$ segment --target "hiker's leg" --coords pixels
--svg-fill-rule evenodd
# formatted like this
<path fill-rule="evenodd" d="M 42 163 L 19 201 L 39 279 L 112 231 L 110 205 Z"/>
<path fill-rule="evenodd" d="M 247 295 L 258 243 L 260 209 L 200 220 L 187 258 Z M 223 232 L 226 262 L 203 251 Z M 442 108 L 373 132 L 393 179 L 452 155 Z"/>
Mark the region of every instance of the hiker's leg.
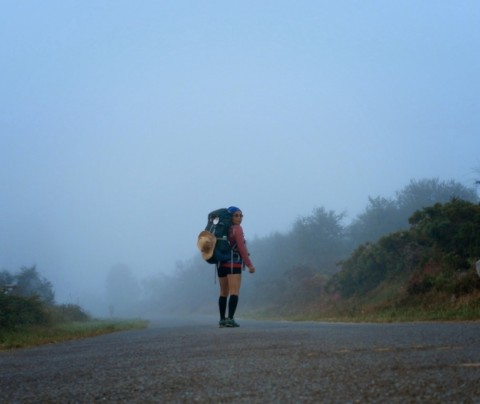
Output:
<path fill-rule="evenodd" d="M 238 295 L 230 295 L 228 303 L 228 317 L 229 319 L 233 319 L 234 317 L 238 302 Z"/>
<path fill-rule="evenodd" d="M 229 288 L 229 293 L 230 295 L 228 305 L 228 318 L 233 319 L 236 309 L 238 302 L 238 298 L 241 282 L 241 275 L 237 274 L 231 274 L 226 278 L 228 278 Z"/>
<path fill-rule="evenodd" d="M 227 276 L 223 277 L 219 277 L 220 295 L 220 296 L 227 297 L 229 293 L 229 280 Z"/>
<path fill-rule="evenodd" d="M 241 284 L 241 275 L 239 274 L 230 274 L 227 276 L 228 282 L 228 294 L 233 295 L 239 295 L 239 292 Z"/>
<path fill-rule="evenodd" d="M 220 320 L 224 320 L 226 317 L 225 318 L 227 303 L 227 297 L 223 296 L 219 296 L 218 304 L 219 308 Z"/>
<path fill-rule="evenodd" d="M 225 275 L 225 277 L 219 277 L 220 293 L 219 299 L 218 301 L 220 317 L 221 320 L 225 318 L 227 303 L 228 289 L 229 291 L 228 283 L 228 279 Z"/>

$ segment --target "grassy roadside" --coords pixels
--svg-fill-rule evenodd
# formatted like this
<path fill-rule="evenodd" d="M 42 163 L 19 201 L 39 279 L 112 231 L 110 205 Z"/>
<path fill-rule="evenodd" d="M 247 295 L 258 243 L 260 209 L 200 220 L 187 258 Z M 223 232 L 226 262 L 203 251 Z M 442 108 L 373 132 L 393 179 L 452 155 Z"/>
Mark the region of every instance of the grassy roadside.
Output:
<path fill-rule="evenodd" d="M 416 296 L 402 296 L 392 299 L 387 299 L 379 302 L 374 299 L 368 298 L 364 300 L 360 298 L 353 298 L 342 302 L 332 307 L 330 313 L 345 318 L 352 318 L 358 321 L 391 322 L 426 321 L 476 321 L 480 320 L 480 292 L 473 292 L 467 295 L 456 297 L 451 294 L 443 292 L 434 292 Z"/>
<path fill-rule="evenodd" d="M 389 323 L 412 322 L 465 322 L 480 321 L 480 315 L 479 310 L 470 310 L 454 311 L 456 310 L 432 311 L 414 308 L 410 309 L 396 309 L 365 313 L 353 313 L 329 311 L 328 313 L 323 312 L 293 313 L 274 313 L 273 311 L 249 312 L 244 317 L 257 320 L 274 320 L 293 321 L 336 322 L 359 323 Z"/>
<path fill-rule="evenodd" d="M 0 351 L 8 350 L 61 342 L 71 340 L 96 336 L 114 332 L 135 329 L 147 328 L 148 322 L 140 319 L 133 319 L 131 320 L 94 320 L 82 322 L 73 322 L 60 324 L 52 326 L 38 326 L 22 327 L 15 330 L 0 330 Z"/>
<path fill-rule="evenodd" d="M 273 306 L 262 310 L 250 311 L 246 313 L 247 317 L 258 319 L 263 319 L 301 321 L 359 322 L 376 322 L 380 323 L 399 322 L 432 321 L 480 321 L 480 291 L 456 298 L 446 293 L 433 293 L 421 296 L 398 299 L 377 299 L 370 296 L 351 298 L 334 302 L 327 300 L 320 300 L 304 305 L 291 305 L 280 307 Z"/>

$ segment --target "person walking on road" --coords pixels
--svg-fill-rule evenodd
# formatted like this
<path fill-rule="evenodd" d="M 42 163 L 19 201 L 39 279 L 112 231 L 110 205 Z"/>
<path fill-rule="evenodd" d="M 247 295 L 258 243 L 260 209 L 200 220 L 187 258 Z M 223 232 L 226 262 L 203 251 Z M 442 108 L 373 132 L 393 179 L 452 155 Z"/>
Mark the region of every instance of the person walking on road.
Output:
<path fill-rule="evenodd" d="M 228 240 L 232 248 L 231 259 L 227 261 L 220 262 L 217 268 L 217 272 L 220 288 L 220 294 L 218 302 L 220 315 L 219 327 L 239 327 L 239 325 L 234 319 L 234 317 L 238 302 L 241 283 L 241 273 L 247 266 L 251 274 L 255 273 L 255 268 L 249 256 L 244 237 L 243 229 L 241 225 L 243 217 L 242 211 L 238 207 L 232 206 L 227 209 L 232 214 L 232 225 L 229 231 Z M 227 305 L 228 307 L 228 317 L 226 317 Z"/>

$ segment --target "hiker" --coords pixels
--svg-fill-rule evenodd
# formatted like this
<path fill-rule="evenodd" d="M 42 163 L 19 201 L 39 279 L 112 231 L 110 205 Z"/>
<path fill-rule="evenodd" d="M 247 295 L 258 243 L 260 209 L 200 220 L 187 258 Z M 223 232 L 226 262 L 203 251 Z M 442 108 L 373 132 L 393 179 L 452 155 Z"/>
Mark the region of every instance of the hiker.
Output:
<path fill-rule="evenodd" d="M 232 206 L 227 209 L 232 216 L 232 225 L 229 230 L 228 239 L 232 248 L 231 260 L 220 262 L 217 267 L 220 289 L 219 304 L 220 318 L 219 327 L 239 327 L 238 323 L 234 320 L 234 316 L 238 302 L 240 286 L 241 286 L 241 271 L 247 266 L 250 273 L 255 273 L 255 268 L 249 257 L 249 254 L 245 243 L 243 229 L 241 225 L 243 214 L 238 207 Z M 225 317 L 227 309 L 227 298 L 228 300 L 228 318 Z"/>

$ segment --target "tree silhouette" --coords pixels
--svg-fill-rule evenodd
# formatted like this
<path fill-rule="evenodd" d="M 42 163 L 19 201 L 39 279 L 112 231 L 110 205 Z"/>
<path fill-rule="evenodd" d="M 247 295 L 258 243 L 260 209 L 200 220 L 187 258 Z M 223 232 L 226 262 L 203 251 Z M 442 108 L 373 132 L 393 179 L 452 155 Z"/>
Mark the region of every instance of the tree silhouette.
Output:
<path fill-rule="evenodd" d="M 37 296 L 41 301 L 47 304 L 54 304 L 55 296 L 51 282 L 40 275 L 37 270 L 35 265 L 29 268 L 27 267 L 22 267 L 20 273 L 14 276 L 15 289 L 12 291 L 12 295 L 27 297 Z"/>

